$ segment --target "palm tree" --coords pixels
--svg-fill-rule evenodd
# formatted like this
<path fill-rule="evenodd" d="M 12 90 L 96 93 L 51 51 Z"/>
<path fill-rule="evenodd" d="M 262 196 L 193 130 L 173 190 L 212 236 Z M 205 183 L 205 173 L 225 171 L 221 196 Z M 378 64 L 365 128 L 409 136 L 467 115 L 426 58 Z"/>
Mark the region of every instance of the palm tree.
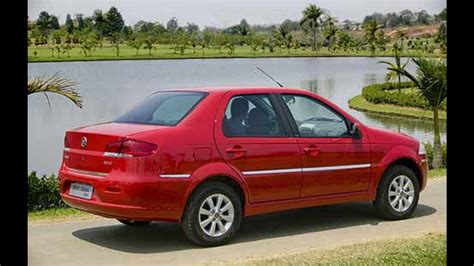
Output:
<path fill-rule="evenodd" d="M 371 20 L 367 22 L 364 27 L 365 35 L 365 39 L 368 44 L 369 44 L 372 54 L 376 53 L 375 52 L 375 43 L 377 38 L 376 37 L 376 33 L 379 28 L 375 20 Z"/>
<path fill-rule="evenodd" d="M 310 29 L 312 33 L 312 51 L 316 51 L 316 33 L 319 26 L 321 22 L 321 18 L 325 13 L 322 9 L 318 7 L 314 4 L 310 4 L 303 12 L 303 17 L 300 22 L 301 27 L 302 26 L 307 25 Z"/>
<path fill-rule="evenodd" d="M 441 104 L 447 97 L 447 67 L 444 60 L 440 59 L 435 59 L 419 58 L 413 60 L 417 67 L 416 74 L 410 74 L 407 70 L 396 67 L 389 67 L 388 69 L 399 73 L 412 81 L 419 90 L 420 96 L 426 100 L 430 105 L 433 112 L 434 126 L 433 166 L 435 168 L 442 166 L 442 149 L 440 135 L 438 112 Z"/>
<path fill-rule="evenodd" d="M 338 31 L 338 30 L 334 23 L 334 18 L 330 17 L 328 17 L 328 18 L 325 22 L 326 26 L 324 30 L 324 36 L 328 43 L 328 50 L 331 51 L 331 45 Z"/>
<path fill-rule="evenodd" d="M 386 82 L 394 80 L 396 78 L 398 78 L 398 90 L 400 93 L 401 89 L 401 79 L 402 75 L 399 71 L 389 70 L 392 68 L 392 69 L 396 68 L 397 69 L 405 70 L 406 67 L 409 61 L 408 59 L 403 65 L 402 65 L 399 51 L 395 49 L 394 51 L 395 63 L 394 63 L 387 61 L 381 61 L 377 62 L 380 63 L 387 64 L 389 72 L 387 74 L 385 78 Z"/>
<path fill-rule="evenodd" d="M 55 73 L 54 75 L 48 78 L 44 75 L 35 77 L 28 81 L 27 94 L 30 95 L 36 93 L 44 93 L 50 107 L 51 107 L 50 101 L 47 93 L 53 93 L 61 95 L 71 100 L 74 104 L 80 108 L 82 108 L 82 100 L 80 95 L 75 91 L 74 86 L 78 84 L 72 81 L 67 78 L 59 76 L 59 73 Z"/>
<path fill-rule="evenodd" d="M 403 52 L 403 47 L 404 41 L 408 36 L 407 32 L 406 31 L 398 30 L 395 35 L 395 42 L 396 44 L 399 40 L 400 41 L 400 45 L 399 47 L 402 52 Z"/>

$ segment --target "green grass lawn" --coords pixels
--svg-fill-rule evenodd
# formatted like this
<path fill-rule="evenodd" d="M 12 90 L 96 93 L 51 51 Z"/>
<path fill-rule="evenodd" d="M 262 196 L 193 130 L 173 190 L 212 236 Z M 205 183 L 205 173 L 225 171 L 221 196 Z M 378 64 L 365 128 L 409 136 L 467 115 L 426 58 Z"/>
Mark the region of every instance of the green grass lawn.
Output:
<path fill-rule="evenodd" d="M 352 98 L 348 102 L 350 108 L 361 111 L 372 113 L 385 114 L 398 116 L 405 117 L 409 117 L 421 119 L 433 119 L 433 112 L 431 111 L 418 108 L 410 107 L 403 107 L 394 105 L 386 104 L 375 104 L 367 101 L 361 94 Z M 447 119 L 446 111 L 439 111 L 439 117 L 442 121 Z"/>
<path fill-rule="evenodd" d="M 227 49 L 222 48 L 221 52 L 217 49 L 205 49 L 204 54 L 200 48 L 195 51 L 192 48 L 186 49 L 183 55 L 173 52 L 172 46 L 168 45 L 156 45 L 156 49 L 152 50 L 151 55 L 148 54 L 148 50 L 140 49 L 138 55 L 136 55 L 136 50 L 125 45 L 121 45 L 119 58 L 116 55 L 116 49 L 105 44 L 102 48 L 96 47 L 88 57 L 85 57 L 81 49 L 77 47 L 72 49 L 69 54 L 61 53 L 59 57 L 55 50 L 53 58 L 49 47 L 36 47 L 32 46 L 28 48 L 28 62 L 68 61 L 121 60 L 158 59 L 176 59 L 199 58 L 238 58 L 271 57 L 329 57 L 333 56 L 348 57 L 389 56 L 394 56 L 390 51 L 382 52 L 377 52 L 373 55 L 368 51 L 347 51 L 339 50 L 335 52 L 331 52 L 324 48 L 316 52 L 311 51 L 311 49 L 298 49 L 296 52 L 293 48 L 289 54 L 287 49 L 277 49 L 272 54 L 267 50 L 263 53 L 260 49 L 255 53 L 247 46 L 236 46 L 234 54 L 229 54 Z M 434 54 L 423 54 L 423 56 L 430 57 L 443 57 L 446 55 Z M 407 53 L 402 56 L 416 56 L 421 54 L 415 54 Z"/>
<path fill-rule="evenodd" d="M 447 173 L 447 168 L 440 168 L 438 169 L 430 169 L 428 173 L 428 177 L 430 178 L 445 177 L 446 177 Z"/>
<path fill-rule="evenodd" d="M 309 251 L 297 254 L 254 260 L 233 264 L 232 265 L 260 266 L 267 265 L 431 265 L 446 265 L 446 233 L 429 233 L 420 237 L 410 238 L 405 238 L 377 241 L 343 246 L 335 249 Z"/>

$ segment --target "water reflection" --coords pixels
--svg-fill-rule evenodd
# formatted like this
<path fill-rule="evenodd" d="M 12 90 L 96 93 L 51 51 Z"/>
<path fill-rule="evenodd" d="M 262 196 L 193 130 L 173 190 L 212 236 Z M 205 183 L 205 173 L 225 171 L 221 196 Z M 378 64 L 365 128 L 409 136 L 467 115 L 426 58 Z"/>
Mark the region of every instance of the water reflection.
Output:
<path fill-rule="evenodd" d="M 308 90 L 323 97 L 330 99 L 334 98 L 334 92 L 336 81 L 336 80 L 332 78 L 330 79 L 324 79 L 320 80 L 316 79 L 303 81 L 302 80 L 300 88 Z"/>

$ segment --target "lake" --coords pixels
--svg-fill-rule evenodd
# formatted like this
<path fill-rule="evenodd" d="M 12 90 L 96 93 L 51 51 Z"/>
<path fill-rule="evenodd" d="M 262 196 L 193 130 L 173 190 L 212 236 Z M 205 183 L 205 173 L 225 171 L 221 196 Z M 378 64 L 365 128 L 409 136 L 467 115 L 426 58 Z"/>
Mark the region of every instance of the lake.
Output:
<path fill-rule="evenodd" d="M 285 86 L 309 90 L 331 100 L 368 125 L 390 129 L 411 135 L 423 141 L 433 141 L 432 123 L 428 121 L 362 113 L 349 108 L 347 102 L 349 98 L 360 93 L 363 86 L 377 82 L 383 82 L 386 72 L 385 65 L 377 64 L 378 60 L 392 60 L 388 58 L 336 58 L 279 58 L 245 59 L 208 59 L 115 61 L 44 63 L 28 63 L 28 78 L 44 74 L 51 75 L 58 72 L 78 83 L 77 90 L 83 97 L 84 109 L 79 109 L 64 97 L 48 94 L 52 104 L 50 109 L 44 95 L 36 94 L 28 97 L 28 171 L 36 171 L 40 174 L 57 173 L 61 162 L 64 134 L 67 129 L 113 119 L 155 91 L 180 87 L 229 85 L 246 85 L 277 86 L 255 68 L 259 66 Z M 441 129 L 443 142 L 446 138 L 446 123 L 442 123 Z"/>

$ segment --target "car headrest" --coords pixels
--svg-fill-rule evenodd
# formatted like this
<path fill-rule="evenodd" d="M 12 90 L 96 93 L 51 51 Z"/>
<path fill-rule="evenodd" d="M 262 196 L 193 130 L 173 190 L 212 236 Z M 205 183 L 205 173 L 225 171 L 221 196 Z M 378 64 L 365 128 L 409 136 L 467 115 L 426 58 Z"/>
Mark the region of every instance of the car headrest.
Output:
<path fill-rule="evenodd" d="M 271 124 L 270 116 L 261 108 L 255 108 L 251 110 L 248 116 L 247 123 L 248 126 L 260 126 L 267 125 Z"/>

